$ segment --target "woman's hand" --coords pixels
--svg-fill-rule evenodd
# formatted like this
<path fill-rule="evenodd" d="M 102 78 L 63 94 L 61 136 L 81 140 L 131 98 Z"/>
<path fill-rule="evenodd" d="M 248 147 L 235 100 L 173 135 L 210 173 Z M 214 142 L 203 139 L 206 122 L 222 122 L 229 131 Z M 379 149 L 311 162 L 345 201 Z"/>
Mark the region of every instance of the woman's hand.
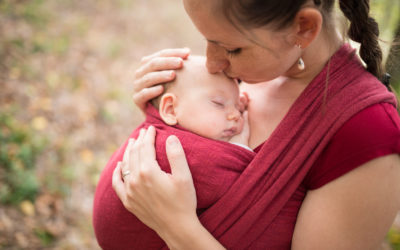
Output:
<path fill-rule="evenodd" d="M 163 91 L 163 86 L 159 84 L 169 82 L 175 78 L 175 73 L 173 70 L 182 68 L 183 64 L 183 59 L 185 59 L 189 56 L 190 50 L 187 48 L 180 49 L 165 49 L 148 56 L 142 58 L 140 67 L 136 71 L 134 75 L 133 88 L 134 91 L 133 95 L 133 99 L 136 105 L 143 111 L 147 102 L 161 94 Z"/>
<path fill-rule="evenodd" d="M 156 154 L 154 146 L 155 138 L 155 129 L 151 126 L 148 130 L 142 129 L 139 136 L 136 141 L 131 139 L 126 149 L 123 162 L 119 163 L 113 174 L 113 187 L 119 197 L 126 208 L 140 219 L 144 223 L 153 229 L 161 236 L 168 233 L 171 229 L 175 230 L 187 225 L 179 225 L 179 223 L 197 222 L 196 207 L 196 196 L 192 178 L 183 149 L 178 139 L 174 136 L 170 136 L 166 142 L 166 146 L 167 156 L 171 166 L 171 174 L 166 173 L 161 170 L 156 160 Z"/>
<path fill-rule="evenodd" d="M 161 170 L 156 160 L 156 154 L 154 146 L 156 132 L 154 127 L 150 126 L 147 131 L 142 129 L 137 140 L 131 139 L 125 152 L 123 162 L 119 162 L 114 172 L 112 181 L 113 187 L 124 206 L 145 224 L 157 232 L 160 237 L 164 240 L 170 249 L 225 249 L 201 224 L 196 213 L 196 196 L 192 178 L 183 149 L 178 139 L 174 136 L 170 136 L 166 142 L 166 149 L 167 155 L 171 168 L 171 174 L 166 173 Z"/>

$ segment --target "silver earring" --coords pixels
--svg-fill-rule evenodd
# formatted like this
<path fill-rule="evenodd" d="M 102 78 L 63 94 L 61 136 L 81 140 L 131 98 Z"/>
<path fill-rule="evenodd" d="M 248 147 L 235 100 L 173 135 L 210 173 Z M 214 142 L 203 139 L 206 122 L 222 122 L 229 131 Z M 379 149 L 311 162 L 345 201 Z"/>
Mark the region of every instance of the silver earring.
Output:
<path fill-rule="evenodd" d="M 305 69 L 305 65 L 303 59 L 300 57 L 297 63 L 298 68 L 299 70 L 303 70 Z M 301 49 L 301 45 L 299 44 L 295 44 L 295 46 L 299 48 L 300 49 Z"/>
<path fill-rule="evenodd" d="M 301 57 L 300 57 L 298 61 L 298 69 L 300 70 L 304 70 L 305 69 L 305 65 L 304 62 Z"/>

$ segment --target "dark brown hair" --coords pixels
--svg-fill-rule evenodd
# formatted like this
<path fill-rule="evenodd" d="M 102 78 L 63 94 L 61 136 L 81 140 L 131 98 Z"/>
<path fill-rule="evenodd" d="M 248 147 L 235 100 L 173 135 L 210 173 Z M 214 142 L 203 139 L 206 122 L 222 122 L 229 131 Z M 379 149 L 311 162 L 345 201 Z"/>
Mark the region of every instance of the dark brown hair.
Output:
<path fill-rule="evenodd" d="M 298 11 L 309 1 L 305 0 L 223 0 L 222 7 L 226 16 L 231 22 L 235 22 L 243 27 L 251 27 L 255 28 L 265 26 L 271 27 L 276 30 L 289 26 L 293 21 Z M 383 79 L 382 56 L 382 52 L 378 42 L 379 30 L 377 22 L 369 15 L 370 6 L 369 5 L 369 0 L 339 0 L 339 7 L 350 22 L 348 33 L 349 38 L 361 44 L 360 51 L 360 57 L 366 64 L 367 70 L 381 80 Z M 334 5 L 335 0 L 313 0 L 314 6 L 320 10 L 326 23 L 330 23 L 330 18 Z"/>

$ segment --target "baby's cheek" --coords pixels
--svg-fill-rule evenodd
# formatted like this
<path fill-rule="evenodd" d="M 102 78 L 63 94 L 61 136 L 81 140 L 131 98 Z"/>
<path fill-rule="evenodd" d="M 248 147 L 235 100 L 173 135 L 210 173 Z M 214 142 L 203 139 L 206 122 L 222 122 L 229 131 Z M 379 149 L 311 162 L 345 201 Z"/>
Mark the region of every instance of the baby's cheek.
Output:
<path fill-rule="evenodd" d="M 208 132 L 209 136 L 211 136 L 216 137 L 214 136 L 219 136 L 219 133 L 222 131 L 218 131 L 221 126 L 215 119 L 211 119 L 208 124 L 209 125 L 203 126 L 203 129 L 207 130 L 207 134 Z"/>

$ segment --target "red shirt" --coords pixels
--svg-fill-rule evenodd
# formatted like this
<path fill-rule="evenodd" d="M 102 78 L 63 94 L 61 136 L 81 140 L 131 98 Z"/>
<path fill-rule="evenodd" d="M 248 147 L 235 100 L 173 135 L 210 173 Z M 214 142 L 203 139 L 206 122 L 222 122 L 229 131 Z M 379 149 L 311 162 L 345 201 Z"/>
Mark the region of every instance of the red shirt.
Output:
<path fill-rule="evenodd" d="M 347 122 L 334 136 L 323 153 L 317 160 L 304 181 L 306 189 L 316 189 L 348 172 L 360 165 L 378 157 L 395 153 L 400 153 L 400 119 L 396 109 L 392 105 L 385 103 L 374 105 L 360 112 Z"/>
<path fill-rule="evenodd" d="M 370 106 L 357 114 L 345 123 L 337 132 L 321 155 L 316 161 L 301 185 L 296 191 L 272 223 L 272 225 L 251 245 L 250 249 L 261 249 L 263 239 L 274 239 L 275 245 L 270 245 L 270 249 L 290 249 L 291 245 L 291 241 L 299 209 L 306 194 L 307 190 L 316 189 L 345 174 L 357 167 L 373 159 L 386 155 L 400 153 L 400 118 L 395 108 L 391 104 L 383 103 Z"/>
<path fill-rule="evenodd" d="M 303 182 L 270 225 L 250 247 L 250 249 L 261 249 L 263 239 L 273 239 L 274 245 L 269 244 L 269 249 L 290 249 L 291 245 L 291 241 L 298 212 L 308 189 L 316 189 L 348 172 L 357 167 L 375 158 L 386 155 L 400 153 L 400 118 L 395 108 L 389 104 L 384 103 L 371 106 L 365 109 L 354 116 L 343 125 L 333 137 L 328 145 L 310 170 Z M 93 221 L 95 229 L 96 235 L 106 235 L 112 232 L 119 232 L 122 234 L 131 230 L 123 218 L 127 212 L 115 195 L 111 187 L 108 188 L 109 195 L 103 196 L 101 202 L 95 203 Z M 116 220 L 107 224 L 102 217 L 107 215 L 99 215 L 95 212 L 101 209 L 95 206 L 109 206 L 113 214 L 121 214 L 121 220 Z M 112 242 L 115 238 L 111 237 L 107 239 L 107 246 L 113 246 L 124 245 L 123 242 Z M 107 185 L 111 185 L 111 176 L 108 176 L 110 182 Z M 127 233 L 125 237 L 130 237 Z M 125 247 L 129 250 L 129 245 Z"/>

